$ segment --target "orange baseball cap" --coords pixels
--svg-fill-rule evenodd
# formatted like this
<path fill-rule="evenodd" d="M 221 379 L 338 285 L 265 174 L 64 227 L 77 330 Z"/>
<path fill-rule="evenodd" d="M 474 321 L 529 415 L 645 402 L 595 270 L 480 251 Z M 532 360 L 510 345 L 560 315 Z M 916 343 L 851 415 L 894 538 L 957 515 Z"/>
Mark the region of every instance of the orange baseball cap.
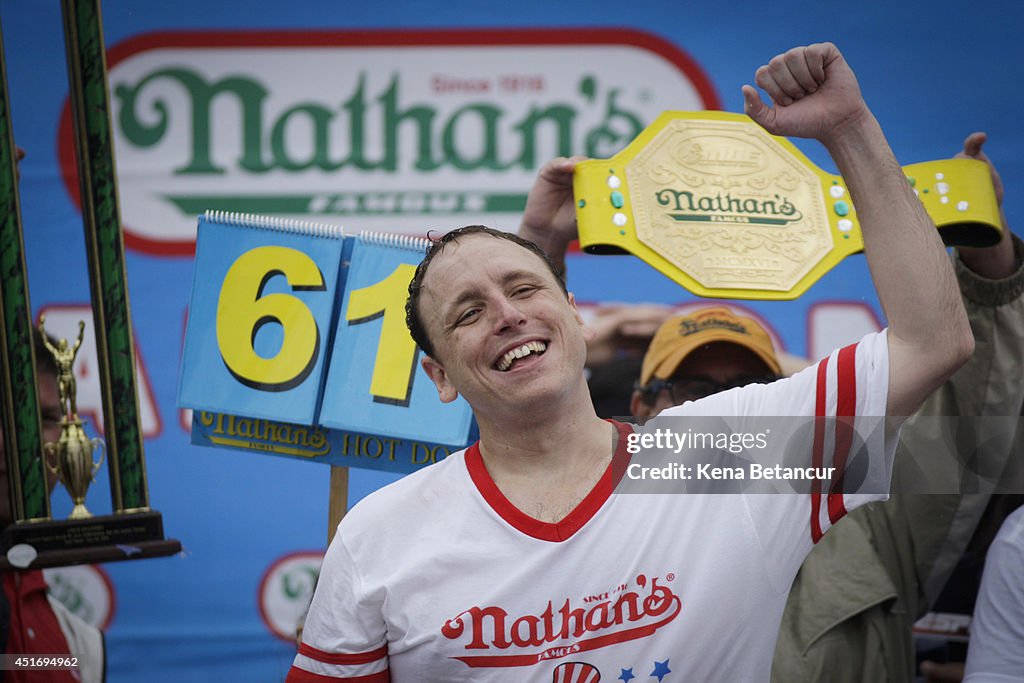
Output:
<path fill-rule="evenodd" d="M 752 351 L 760 357 L 774 374 L 781 375 L 781 368 L 770 337 L 763 327 L 751 318 L 736 315 L 726 307 L 704 308 L 688 315 L 671 317 L 663 323 L 654 336 L 642 363 L 640 383 L 645 385 L 654 378 L 663 379 L 670 377 L 689 354 L 707 344 L 715 342 L 726 342 L 739 345 Z"/>

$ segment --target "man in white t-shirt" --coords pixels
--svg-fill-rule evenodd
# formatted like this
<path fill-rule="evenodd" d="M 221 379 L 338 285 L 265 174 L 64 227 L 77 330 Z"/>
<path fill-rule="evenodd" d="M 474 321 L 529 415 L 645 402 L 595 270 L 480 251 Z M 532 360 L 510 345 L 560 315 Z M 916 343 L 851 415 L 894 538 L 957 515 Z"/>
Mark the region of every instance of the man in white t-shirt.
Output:
<path fill-rule="evenodd" d="M 885 492 L 856 496 L 821 491 L 811 495 L 613 495 L 613 488 L 634 463 L 629 457 L 637 436 L 630 427 L 602 420 L 595 415 L 583 374 L 587 331 L 564 284 L 538 247 L 509 234 L 476 227 L 445 235 L 429 252 L 411 284 L 408 319 L 413 337 L 426 354 L 422 364 L 445 402 L 462 394 L 473 408 L 480 430 L 479 443 L 367 497 L 345 517 L 328 551 L 289 681 L 423 682 L 486 681 L 542 682 L 768 680 L 776 634 L 790 582 L 814 541 L 850 509 Z M 817 138 L 829 149 L 856 202 L 871 270 L 890 327 L 783 381 L 726 392 L 669 410 L 666 414 L 693 418 L 722 416 L 893 417 L 908 415 L 969 356 L 973 343 L 950 265 L 934 227 L 910 189 L 839 50 L 827 43 L 788 50 L 757 71 L 756 81 L 775 102 L 767 108 L 752 87 L 744 87 L 747 114 L 773 134 Z M 885 477 L 895 442 L 876 429 L 857 451 L 844 430 L 815 429 L 805 440 L 786 442 L 785 463 L 842 467 L 853 457 L 866 457 L 868 476 Z"/>

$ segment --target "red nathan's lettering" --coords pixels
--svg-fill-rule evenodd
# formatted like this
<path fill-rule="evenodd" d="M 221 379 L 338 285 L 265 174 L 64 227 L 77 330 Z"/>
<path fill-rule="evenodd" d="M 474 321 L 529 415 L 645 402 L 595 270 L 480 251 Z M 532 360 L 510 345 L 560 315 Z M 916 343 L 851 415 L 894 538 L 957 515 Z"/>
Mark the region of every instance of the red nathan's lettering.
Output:
<path fill-rule="evenodd" d="M 441 631 L 446 638 L 456 641 L 468 635 L 467 650 L 506 649 L 510 647 L 533 647 L 594 633 L 613 630 L 619 627 L 655 619 L 680 608 L 680 600 L 669 587 L 660 583 L 657 576 L 648 580 L 645 575 L 639 575 L 636 580 L 637 590 L 624 591 L 611 600 L 607 592 L 584 597 L 582 606 L 573 606 L 568 597 L 556 608 L 550 600 L 540 614 L 513 616 L 500 606 L 473 606 L 454 616 L 442 626 Z"/>

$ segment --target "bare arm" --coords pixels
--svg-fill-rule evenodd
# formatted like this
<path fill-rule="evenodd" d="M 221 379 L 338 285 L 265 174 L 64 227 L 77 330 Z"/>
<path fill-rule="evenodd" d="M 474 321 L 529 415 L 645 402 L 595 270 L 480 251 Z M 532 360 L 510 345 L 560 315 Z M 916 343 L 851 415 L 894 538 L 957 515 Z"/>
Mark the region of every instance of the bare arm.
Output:
<path fill-rule="evenodd" d="M 817 138 L 828 149 L 849 189 L 860 220 L 870 270 L 882 306 L 889 321 L 890 380 L 888 398 L 888 415 L 896 417 L 908 416 L 969 357 L 974 344 L 953 271 L 933 223 L 913 193 L 876 120 L 863 99 L 854 74 L 834 45 L 825 43 L 792 49 L 759 69 L 755 80 L 774 100 L 774 107 L 766 107 L 752 86 L 743 86 L 747 114 L 772 134 Z"/>
<path fill-rule="evenodd" d="M 543 249 L 560 273 L 565 274 L 565 256 L 571 242 L 577 238 L 576 213 L 573 192 L 573 174 L 576 164 L 585 157 L 557 157 L 542 167 L 529 193 L 518 235 L 532 241 Z"/>

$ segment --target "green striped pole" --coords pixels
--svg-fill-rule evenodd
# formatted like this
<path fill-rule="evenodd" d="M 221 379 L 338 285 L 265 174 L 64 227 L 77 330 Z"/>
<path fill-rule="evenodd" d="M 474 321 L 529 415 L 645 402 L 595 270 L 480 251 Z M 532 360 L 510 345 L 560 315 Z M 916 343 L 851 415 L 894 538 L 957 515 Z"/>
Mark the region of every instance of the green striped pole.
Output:
<path fill-rule="evenodd" d="M 115 512 L 147 511 L 149 506 L 134 364 L 134 352 L 116 179 L 105 52 L 99 0 L 62 0 L 62 4 L 71 101 L 77 150 L 81 200 L 87 250 L 94 321 L 111 488 L 111 498 Z"/>
<path fill-rule="evenodd" d="M 0 319 L 0 388 L 3 413 L 3 442 L 13 521 L 48 519 L 51 515 L 42 454 L 42 431 L 36 379 L 31 310 L 29 301 L 20 213 L 14 140 L 12 131 L 3 44 L 0 35 L 0 203 Z"/>

